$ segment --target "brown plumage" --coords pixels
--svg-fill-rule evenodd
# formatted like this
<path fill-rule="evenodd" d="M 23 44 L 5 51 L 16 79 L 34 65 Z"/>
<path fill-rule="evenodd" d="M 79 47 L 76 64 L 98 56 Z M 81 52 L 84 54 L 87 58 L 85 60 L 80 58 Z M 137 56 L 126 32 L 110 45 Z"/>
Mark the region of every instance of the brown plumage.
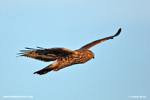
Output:
<path fill-rule="evenodd" d="M 84 46 L 79 49 L 74 51 L 63 48 L 54 48 L 46 49 L 39 47 L 36 48 L 38 49 L 29 48 L 25 48 L 29 50 L 19 50 L 24 53 L 18 53 L 22 55 L 20 56 L 24 56 L 32 58 L 46 62 L 55 61 L 55 60 L 57 61 L 44 68 L 36 72 L 33 73 L 36 74 L 42 75 L 48 73 L 48 72 L 54 70 L 52 71 L 57 71 L 61 69 L 71 65 L 84 63 L 88 61 L 93 58 L 94 58 L 94 53 L 91 51 L 89 49 L 94 46 L 109 39 L 113 39 L 113 37 L 115 37 L 119 35 L 121 31 L 121 27 L 116 34 L 112 36 L 97 40 L 90 43 Z"/>

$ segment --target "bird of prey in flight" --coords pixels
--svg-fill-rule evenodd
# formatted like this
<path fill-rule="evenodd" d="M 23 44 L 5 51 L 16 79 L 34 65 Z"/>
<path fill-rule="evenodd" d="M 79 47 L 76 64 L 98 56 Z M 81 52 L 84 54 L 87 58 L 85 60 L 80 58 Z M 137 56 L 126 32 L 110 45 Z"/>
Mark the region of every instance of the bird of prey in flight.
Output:
<path fill-rule="evenodd" d="M 112 39 L 120 34 L 121 30 L 121 27 L 116 34 L 112 36 L 107 37 L 102 39 L 97 40 L 85 45 L 79 49 L 78 49 L 74 51 L 64 48 L 54 48 L 46 49 L 39 47 L 36 48 L 38 49 L 28 48 L 26 47 L 27 50 L 19 50 L 23 53 L 19 53 L 21 57 L 22 56 L 33 58 L 37 60 L 40 60 L 46 62 L 55 61 L 55 60 L 57 61 L 52 64 L 51 64 L 44 68 L 38 71 L 34 72 L 34 74 L 37 74 L 42 75 L 47 73 L 53 70 L 53 71 L 57 71 L 63 68 L 76 64 L 81 64 L 86 62 L 92 59 L 93 57 L 94 59 L 94 53 L 91 51 L 89 49 L 94 46 L 98 44 L 107 40 Z"/>

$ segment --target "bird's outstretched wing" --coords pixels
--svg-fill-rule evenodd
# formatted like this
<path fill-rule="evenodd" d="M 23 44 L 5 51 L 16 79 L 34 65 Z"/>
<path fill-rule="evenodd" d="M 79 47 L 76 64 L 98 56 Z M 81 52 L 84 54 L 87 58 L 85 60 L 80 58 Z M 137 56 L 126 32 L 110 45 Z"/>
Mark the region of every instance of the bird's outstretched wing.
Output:
<path fill-rule="evenodd" d="M 112 36 L 111 36 L 101 39 L 94 41 L 84 46 L 79 49 L 79 50 L 83 49 L 81 50 L 86 49 L 87 50 L 96 45 L 107 40 L 112 39 L 120 34 L 121 30 L 121 27 L 116 34 Z"/>
<path fill-rule="evenodd" d="M 18 53 L 21 55 L 19 56 L 24 56 L 32 58 L 43 61 L 47 62 L 51 61 L 55 61 L 56 60 L 60 57 L 62 56 L 66 56 L 73 53 L 73 51 L 63 48 L 54 48 L 46 49 L 40 48 L 40 50 L 38 46 L 38 49 L 35 49 L 26 47 L 27 50 L 19 50 L 23 53 Z"/>

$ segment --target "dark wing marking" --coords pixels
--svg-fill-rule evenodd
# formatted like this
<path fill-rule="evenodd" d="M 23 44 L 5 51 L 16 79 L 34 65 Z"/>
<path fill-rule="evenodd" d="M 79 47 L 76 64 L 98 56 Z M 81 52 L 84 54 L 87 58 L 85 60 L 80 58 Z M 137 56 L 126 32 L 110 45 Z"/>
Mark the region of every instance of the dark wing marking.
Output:
<path fill-rule="evenodd" d="M 94 41 L 80 48 L 80 50 L 83 49 L 89 49 L 94 46 L 98 44 L 107 40 L 112 39 L 120 34 L 121 30 L 121 27 L 116 34 L 112 36 L 111 36 L 101 39 Z"/>
<path fill-rule="evenodd" d="M 39 49 L 27 48 L 27 47 L 25 48 L 29 50 L 19 50 L 23 53 L 18 53 L 21 55 L 19 56 L 24 56 L 32 58 L 43 61 L 47 62 L 51 61 L 55 61 L 56 60 L 62 56 L 66 56 L 73 53 L 73 51 L 63 48 L 58 48 L 44 49 Z"/>
<path fill-rule="evenodd" d="M 52 66 L 54 65 L 52 64 L 40 70 L 33 73 L 33 74 L 37 74 L 42 75 L 48 73 L 48 72 L 53 70 Z"/>

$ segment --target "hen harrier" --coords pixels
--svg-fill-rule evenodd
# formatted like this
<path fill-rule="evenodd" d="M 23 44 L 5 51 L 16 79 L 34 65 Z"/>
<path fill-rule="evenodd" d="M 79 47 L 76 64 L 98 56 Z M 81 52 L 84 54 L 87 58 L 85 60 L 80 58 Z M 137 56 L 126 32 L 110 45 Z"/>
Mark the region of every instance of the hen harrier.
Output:
<path fill-rule="evenodd" d="M 72 66 L 71 65 L 84 63 L 92 59 L 93 57 L 94 59 L 94 53 L 91 51 L 89 49 L 94 46 L 98 44 L 107 40 L 112 39 L 120 34 L 121 30 L 121 27 L 116 34 L 112 36 L 97 40 L 92 42 L 88 44 L 87 44 L 79 49 L 74 51 L 68 49 L 62 48 L 54 48 L 46 49 L 39 47 L 36 48 L 38 49 L 28 48 L 27 47 L 25 48 L 29 50 L 19 50 L 23 53 L 18 53 L 22 55 L 19 56 L 24 56 L 32 58 L 46 62 L 55 61 L 55 60 L 57 61 L 52 64 L 51 64 L 44 68 L 36 72 L 33 73 L 36 74 L 42 75 L 48 73 L 48 72 L 54 70 L 52 71 L 57 71 L 68 66 Z"/>

